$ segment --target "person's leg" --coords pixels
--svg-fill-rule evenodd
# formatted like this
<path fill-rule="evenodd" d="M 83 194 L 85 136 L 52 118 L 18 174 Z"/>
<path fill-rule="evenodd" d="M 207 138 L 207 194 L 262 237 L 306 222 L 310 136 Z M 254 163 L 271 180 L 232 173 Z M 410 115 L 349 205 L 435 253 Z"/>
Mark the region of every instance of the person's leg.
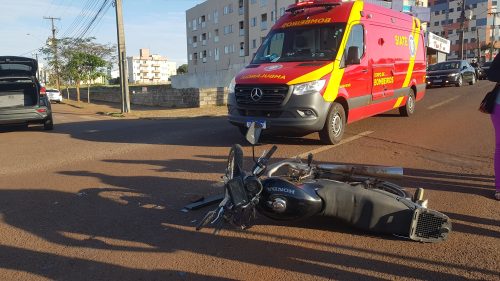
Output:
<path fill-rule="evenodd" d="M 495 107 L 494 111 L 491 115 L 491 117 L 495 132 L 495 147 L 494 160 L 495 180 L 495 184 L 496 188 L 495 197 L 498 200 L 500 200 L 500 104 L 496 104 Z"/>

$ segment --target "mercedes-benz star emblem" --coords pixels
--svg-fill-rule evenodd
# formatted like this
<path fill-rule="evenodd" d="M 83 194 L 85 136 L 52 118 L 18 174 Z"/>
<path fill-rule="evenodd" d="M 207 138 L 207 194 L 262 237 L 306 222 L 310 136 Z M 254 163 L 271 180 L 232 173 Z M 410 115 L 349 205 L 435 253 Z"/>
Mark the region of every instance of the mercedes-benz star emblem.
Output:
<path fill-rule="evenodd" d="M 259 88 L 254 88 L 253 90 L 252 88 L 251 94 L 250 96 L 253 101 L 256 102 L 260 100 L 263 96 L 263 90 Z"/>

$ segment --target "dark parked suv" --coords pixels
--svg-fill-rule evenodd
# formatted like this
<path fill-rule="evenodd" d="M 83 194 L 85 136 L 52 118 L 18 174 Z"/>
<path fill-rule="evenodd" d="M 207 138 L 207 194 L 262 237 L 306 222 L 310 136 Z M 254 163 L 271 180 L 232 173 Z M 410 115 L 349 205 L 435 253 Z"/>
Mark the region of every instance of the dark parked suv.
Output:
<path fill-rule="evenodd" d="M 24 125 L 33 124 L 43 124 L 45 130 L 53 130 L 53 121 L 51 107 L 50 103 L 45 92 L 45 88 L 41 86 L 36 77 L 38 66 L 37 61 L 32 58 L 0 56 L 0 125 L 20 124 Z"/>
<path fill-rule="evenodd" d="M 471 85 L 475 84 L 477 80 L 476 73 L 475 69 L 468 62 L 464 60 L 455 60 L 451 61 L 447 61 L 435 64 L 429 66 L 427 70 L 427 74 L 426 78 L 427 86 L 437 86 L 454 85 L 458 87 L 462 86 L 464 82 L 465 83 L 469 83 Z"/>

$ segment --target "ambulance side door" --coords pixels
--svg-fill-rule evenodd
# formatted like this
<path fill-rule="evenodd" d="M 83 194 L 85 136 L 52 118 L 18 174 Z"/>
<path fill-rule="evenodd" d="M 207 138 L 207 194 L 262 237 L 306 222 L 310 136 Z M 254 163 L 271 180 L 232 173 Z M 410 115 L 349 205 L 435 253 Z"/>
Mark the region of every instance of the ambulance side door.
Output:
<path fill-rule="evenodd" d="M 342 55 L 341 67 L 344 67 L 344 73 L 341 84 L 346 90 L 350 101 L 355 103 L 357 107 L 367 105 L 368 99 L 371 93 L 371 71 L 368 66 L 368 60 L 366 54 L 365 30 L 363 24 L 356 23 L 351 26 L 347 43 Z M 357 56 L 354 54 L 357 50 Z"/>

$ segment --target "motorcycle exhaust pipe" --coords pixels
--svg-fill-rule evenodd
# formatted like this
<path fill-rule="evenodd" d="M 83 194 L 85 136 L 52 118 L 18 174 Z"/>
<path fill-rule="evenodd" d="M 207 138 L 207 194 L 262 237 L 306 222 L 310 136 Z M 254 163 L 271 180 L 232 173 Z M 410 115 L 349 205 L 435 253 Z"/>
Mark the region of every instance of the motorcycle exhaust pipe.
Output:
<path fill-rule="evenodd" d="M 353 165 L 331 164 L 321 164 L 316 167 L 321 170 L 325 171 L 338 172 L 348 174 L 360 175 L 367 176 L 376 177 L 399 178 L 404 175 L 403 168 L 401 167 L 374 166 L 360 165 Z"/>

